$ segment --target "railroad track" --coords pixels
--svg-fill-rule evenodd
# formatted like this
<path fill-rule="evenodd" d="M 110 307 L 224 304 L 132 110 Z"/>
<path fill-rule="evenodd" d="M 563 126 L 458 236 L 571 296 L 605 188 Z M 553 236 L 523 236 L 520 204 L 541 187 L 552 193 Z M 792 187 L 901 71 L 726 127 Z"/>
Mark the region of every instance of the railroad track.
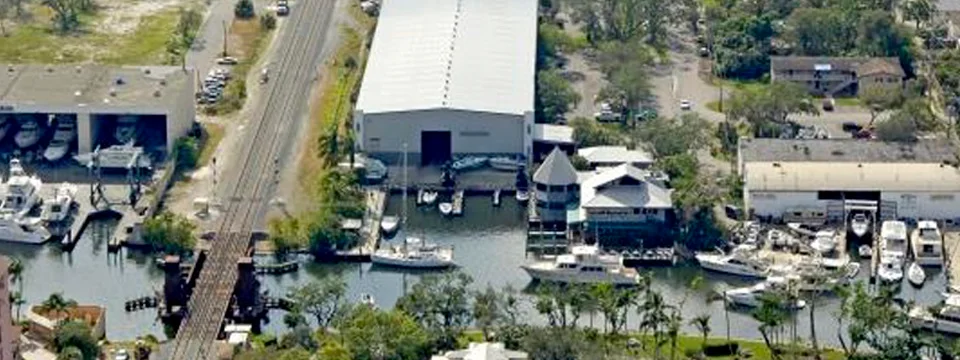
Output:
<path fill-rule="evenodd" d="M 280 58 L 271 70 L 278 75 L 270 82 L 253 118 L 255 122 L 244 143 L 234 173 L 226 187 L 230 199 L 218 226 L 218 230 L 187 307 L 187 314 L 174 340 L 167 358 L 177 360 L 216 359 L 214 342 L 220 332 L 238 277 L 237 260 L 249 254 L 253 226 L 262 220 L 268 208 L 268 201 L 275 189 L 275 172 L 279 170 L 279 160 L 289 149 L 290 129 L 306 107 L 311 85 L 316 76 L 324 41 L 334 9 L 335 0 L 300 0 L 290 17 L 279 39 L 278 54 Z"/>

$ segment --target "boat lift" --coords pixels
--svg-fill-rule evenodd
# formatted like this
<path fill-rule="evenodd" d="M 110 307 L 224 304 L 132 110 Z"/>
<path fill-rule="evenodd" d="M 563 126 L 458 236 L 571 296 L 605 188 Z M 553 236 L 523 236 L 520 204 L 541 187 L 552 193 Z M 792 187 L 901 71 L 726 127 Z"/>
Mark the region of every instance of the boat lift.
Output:
<path fill-rule="evenodd" d="M 98 146 L 92 154 L 91 161 L 88 165 L 89 172 L 94 176 L 95 180 L 91 185 L 90 198 L 90 204 L 96 209 L 100 202 L 104 201 L 109 207 L 110 203 L 103 190 L 102 167 L 100 163 L 100 147 Z M 125 167 L 127 171 L 126 179 L 129 186 L 128 199 L 130 206 L 135 206 L 137 202 L 141 197 L 141 192 L 143 181 L 143 172 L 137 165 L 143 152 L 136 152 L 131 158 Z"/>

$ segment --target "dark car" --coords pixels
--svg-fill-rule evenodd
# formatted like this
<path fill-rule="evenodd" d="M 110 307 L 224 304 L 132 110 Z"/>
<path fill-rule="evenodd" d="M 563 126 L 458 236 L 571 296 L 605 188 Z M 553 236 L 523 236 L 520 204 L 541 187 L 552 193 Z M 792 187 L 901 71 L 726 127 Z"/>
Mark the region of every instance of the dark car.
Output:
<path fill-rule="evenodd" d="M 850 132 L 853 133 L 861 131 L 863 128 L 861 125 L 856 123 L 857 122 L 853 122 L 847 121 L 849 122 L 843 122 L 842 125 L 842 130 L 846 132 Z"/>

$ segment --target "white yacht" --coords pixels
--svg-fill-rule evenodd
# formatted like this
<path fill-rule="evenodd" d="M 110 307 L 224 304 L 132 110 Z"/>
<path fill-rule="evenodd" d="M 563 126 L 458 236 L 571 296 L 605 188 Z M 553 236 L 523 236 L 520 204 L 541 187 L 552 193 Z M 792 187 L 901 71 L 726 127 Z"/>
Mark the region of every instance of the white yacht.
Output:
<path fill-rule="evenodd" d="M 615 255 L 601 255 L 597 246 L 580 245 L 572 248 L 570 253 L 557 256 L 554 261 L 542 261 L 520 266 L 535 280 L 548 282 L 567 283 L 611 283 L 617 285 L 634 285 L 638 283 L 639 275 L 637 271 L 622 264 L 622 257 Z"/>
<path fill-rule="evenodd" d="M 48 161 L 54 162 L 60 160 L 69 152 L 71 144 L 77 137 L 76 120 L 62 118 L 57 121 L 57 127 L 51 140 L 43 154 L 44 158 Z"/>
<path fill-rule="evenodd" d="M 866 215 L 862 213 L 857 213 L 852 216 L 850 223 L 851 232 L 856 236 L 860 238 L 864 237 L 870 230 L 870 222 Z"/>
<path fill-rule="evenodd" d="M 766 266 L 753 258 L 740 252 L 735 252 L 731 254 L 699 253 L 695 254 L 696 259 L 704 269 L 722 273 L 749 277 L 764 278 L 770 273 L 770 269 Z"/>
<path fill-rule="evenodd" d="M 69 215 L 76 195 L 78 191 L 78 186 L 68 183 L 64 183 L 58 186 L 57 191 L 54 198 L 44 202 L 41 218 L 45 223 L 58 223 L 64 221 Z"/>
<path fill-rule="evenodd" d="M 902 281 L 904 275 L 903 266 L 903 259 L 894 255 L 887 254 L 882 256 L 877 271 L 877 275 L 880 280 L 887 283 L 897 283 Z"/>
<path fill-rule="evenodd" d="M 35 145 L 42 136 L 44 130 L 37 120 L 30 118 L 21 123 L 19 130 L 15 136 L 15 142 L 18 147 L 25 148 Z"/>
<path fill-rule="evenodd" d="M 788 280 L 780 277 L 771 277 L 771 278 L 751 286 L 731 289 L 723 292 L 723 296 L 728 303 L 735 305 L 747 307 L 758 307 L 762 305 L 762 296 L 769 293 L 789 291 Z M 806 306 L 806 302 L 801 299 L 795 299 L 787 306 L 791 309 L 800 309 Z"/>
<path fill-rule="evenodd" d="M 114 137 L 117 142 L 121 144 L 125 144 L 135 140 L 137 133 L 137 116 L 119 116 L 116 125 L 114 132 Z"/>
<path fill-rule="evenodd" d="M 8 242 L 32 244 L 42 244 L 50 239 L 51 235 L 49 231 L 40 224 L 40 218 L 34 218 L 18 220 L 6 217 L 0 219 L 0 242 Z"/>
<path fill-rule="evenodd" d="M 489 163 L 492 168 L 497 170 L 506 171 L 518 171 L 526 165 L 523 161 L 514 158 L 508 157 L 494 157 L 489 159 Z"/>
<path fill-rule="evenodd" d="M 0 207 L 0 216 L 16 220 L 22 219 L 41 201 L 40 196 L 40 192 L 42 185 L 40 178 L 35 175 L 27 175 L 21 164 L 20 160 L 15 158 L 10 161 L 10 176 L 5 184 L 5 194 Z"/>
<path fill-rule="evenodd" d="M 378 249 L 371 256 L 372 264 L 398 267 L 420 269 L 438 269 L 456 266 L 453 260 L 453 249 L 449 247 L 442 247 L 424 243 L 420 238 L 405 238 L 403 245 L 397 245 Z"/>
<path fill-rule="evenodd" d="M 942 306 L 935 310 L 930 310 L 920 306 L 916 306 L 909 311 L 908 315 L 911 325 L 917 328 L 953 335 L 960 335 L 960 295 L 956 294 L 950 294 L 944 300 Z"/>
<path fill-rule="evenodd" d="M 911 238 L 912 252 L 916 263 L 923 266 L 942 266 L 944 261 L 943 258 L 943 243 L 942 234 L 938 227 L 937 222 L 927 220 L 918 222 L 918 227 L 913 232 Z"/>
<path fill-rule="evenodd" d="M 899 221 L 884 221 L 881 226 L 880 247 L 880 252 L 881 256 L 892 256 L 900 258 L 901 262 L 906 258 L 908 246 L 907 233 L 907 228 L 906 223 Z"/>
<path fill-rule="evenodd" d="M 392 234 L 399 228 L 400 218 L 396 216 L 383 216 L 380 223 L 381 229 L 384 234 Z"/>
<path fill-rule="evenodd" d="M 88 167 L 93 166 L 95 157 L 99 159 L 99 163 L 102 168 L 125 169 L 129 167 L 148 168 L 152 167 L 152 162 L 149 156 L 145 154 L 142 148 L 134 146 L 131 144 L 116 145 L 105 148 L 97 148 L 92 152 L 75 156 L 74 159 L 83 166 Z"/>

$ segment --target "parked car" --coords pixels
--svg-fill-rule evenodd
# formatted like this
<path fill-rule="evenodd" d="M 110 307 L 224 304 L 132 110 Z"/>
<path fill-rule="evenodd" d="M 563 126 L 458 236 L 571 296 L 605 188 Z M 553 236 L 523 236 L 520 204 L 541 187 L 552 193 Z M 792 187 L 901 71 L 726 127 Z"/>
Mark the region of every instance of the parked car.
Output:
<path fill-rule="evenodd" d="M 708 57 L 710 54 L 709 49 L 706 47 L 700 47 L 699 51 L 699 55 L 702 57 Z"/>
<path fill-rule="evenodd" d="M 289 14 L 289 7 L 285 4 L 278 4 L 276 11 L 278 16 L 285 16 Z"/>
<path fill-rule="evenodd" d="M 692 106 L 692 103 L 688 100 L 684 99 L 680 101 L 680 109 L 686 111 L 691 110 Z"/>
<path fill-rule="evenodd" d="M 230 56 L 226 56 L 217 59 L 217 64 L 224 65 L 234 65 L 238 64 L 239 61 L 235 58 Z"/>
<path fill-rule="evenodd" d="M 849 121 L 847 122 L 843 122 L 842 125 L 842 130 L 846 132 L 847 132 L 855 133 L 860 131 L 864 128 L 859 124 L 855 122 Z"/>
<path fill-rule="evenodd" d="M 594 115 L 597 121 L 605 122 L 619 121 L 620 117 L 620 114 L 613 111 L 612 107 L 609 103 L 603 102 L 600 105 L 600 111 Z"/>

